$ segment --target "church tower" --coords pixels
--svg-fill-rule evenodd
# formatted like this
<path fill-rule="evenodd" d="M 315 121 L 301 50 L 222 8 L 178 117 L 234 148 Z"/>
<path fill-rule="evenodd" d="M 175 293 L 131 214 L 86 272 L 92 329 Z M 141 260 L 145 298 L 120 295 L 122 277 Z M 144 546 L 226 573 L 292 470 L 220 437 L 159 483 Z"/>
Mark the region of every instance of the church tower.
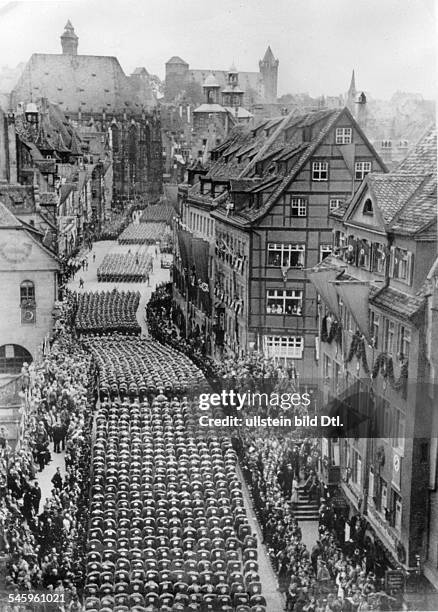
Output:
<path fill-rule="evenodd" d="M 259 69 L 262 80 L 263 88 L 263 98 L 265 103 L 275 103 L 277 100 L 277 93 L 278 71 L 279 60 L 275 58 L 269 45 L 263 59 L 259 61 Z"/>
<path fill-rule="evenodd" d="M 347 94 L 346 105 L 352 114 L 356 117 L 356 110 L 357 93 L 355 79 L 355 72 L 353 69 L 352 73 L 350 85 Z"/>
<path fill-rule="evenodd" d="M 77 55 L 78 43 L 78 36 L 75 34 L 74 29 L 69 19 L 65 26 L 64 32 L 61 36 L 62 53 L 69 55 Z"/>

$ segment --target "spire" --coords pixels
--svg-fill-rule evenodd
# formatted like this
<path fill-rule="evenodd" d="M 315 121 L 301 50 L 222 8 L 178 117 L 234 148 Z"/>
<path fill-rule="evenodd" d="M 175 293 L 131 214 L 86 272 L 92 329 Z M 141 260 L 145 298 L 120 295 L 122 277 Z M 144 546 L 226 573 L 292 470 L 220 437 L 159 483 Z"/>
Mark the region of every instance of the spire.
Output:
<path fill-rule="evenodd" d="M 355 96 L 357 89 L 356 91 L 355 76 L 355 71 L 353 68 L 350 85 L 348 92 L 349 95 L 351 95 Z"/>
<path fill-rule="evenodd" d="M 268 46 L 262 61 L 266 63 L 271 64 L 275 62 L 275 58 L 271 49 L 270 45 L 268 45 Z"/>

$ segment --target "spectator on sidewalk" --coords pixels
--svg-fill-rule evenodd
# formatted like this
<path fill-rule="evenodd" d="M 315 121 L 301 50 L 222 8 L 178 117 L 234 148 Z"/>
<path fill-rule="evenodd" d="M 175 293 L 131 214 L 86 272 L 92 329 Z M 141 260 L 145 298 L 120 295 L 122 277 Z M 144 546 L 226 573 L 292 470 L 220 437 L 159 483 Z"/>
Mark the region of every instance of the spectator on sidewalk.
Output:
<path fill-rule="evenodd" d="M 54 485 L 55 489 L 60 490 L 62 489 L 63 482 L 62 477 L 60 471 L 60 467 L 57 467 L 56 471 L 54 475 L 51 480 L 52 484 Z"/>

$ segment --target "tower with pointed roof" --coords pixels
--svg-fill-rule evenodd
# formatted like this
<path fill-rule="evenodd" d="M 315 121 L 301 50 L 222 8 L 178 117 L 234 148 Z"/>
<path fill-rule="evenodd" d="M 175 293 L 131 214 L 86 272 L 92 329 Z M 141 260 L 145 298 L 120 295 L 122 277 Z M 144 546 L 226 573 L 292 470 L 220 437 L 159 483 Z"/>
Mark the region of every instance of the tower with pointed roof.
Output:
<path fill-rule="evenodd" d="M 259 61 L 259 69 L 262 81 L 263 90 L 262 97 L 266 103 L 275 103 L 277 100 L 277 95 L 278 73 L 279 60 L 275 58 L 269 45 L 263 58 L 263 59 Z"/>
<path fill-rule="evenodd" d="M 70 20 L 68 20 L 65 26 L 64 31 L 60 38 L 61 38 L 61 42 L 62 50 L 63 54 L 68 55 L 77 55 L 78 43 L 78 37 L 75 32 Z"/>
<path fill-rule="evenodd" d="M 356 111 L 356 106 L 357 92 L 355 80 L 355 70 L 353 69 L 349 88 L 347 94 L 346 106 L 347 106 L 355 117 Z"/>

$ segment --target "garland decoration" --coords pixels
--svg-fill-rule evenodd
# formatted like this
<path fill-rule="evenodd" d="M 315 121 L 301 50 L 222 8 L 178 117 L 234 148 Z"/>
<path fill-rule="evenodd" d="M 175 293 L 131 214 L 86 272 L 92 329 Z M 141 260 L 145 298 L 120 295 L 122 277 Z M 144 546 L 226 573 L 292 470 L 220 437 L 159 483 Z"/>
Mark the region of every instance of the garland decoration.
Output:
<path fill-rule="evenodd" d="M 322 320 L 321 327 L 321 339 L 323 342 L 331 344 L 333 340 L 342 348 L 342 326 L 340 322 L 336 320 L 336 319 L 332 321 L 330 328 L 330 332 L 328 332 L 327 325 L 327 316 L 324 316 Z"/>
<path fill-rule="evenodd" d="M 394 373 L 394 367 L 393 358 L 386 353 L 382 352 L 378 356 L 374 364 L 372 372 L 372 378 L 375 379 L 378 375 L 380 371 L 384 379 L 388 380 L 391 386 L 395 390 L 401 390 L 404 398 L 406 395 L 406 391 L 408 375 L 408 360 L 403 361 L 398 379 L 395 378 Z"/>
<path fill-rule="evenodd" d="M 366 374 L 370 374 L 370 369 L 367 360 L 366 354 L 365 341 L 363 335 L 357 330 L 353 336 L 349 351 L 346 359 L 346 363 L 350 363 L 354 356 L 362 363 L 362 366 Z"/>

